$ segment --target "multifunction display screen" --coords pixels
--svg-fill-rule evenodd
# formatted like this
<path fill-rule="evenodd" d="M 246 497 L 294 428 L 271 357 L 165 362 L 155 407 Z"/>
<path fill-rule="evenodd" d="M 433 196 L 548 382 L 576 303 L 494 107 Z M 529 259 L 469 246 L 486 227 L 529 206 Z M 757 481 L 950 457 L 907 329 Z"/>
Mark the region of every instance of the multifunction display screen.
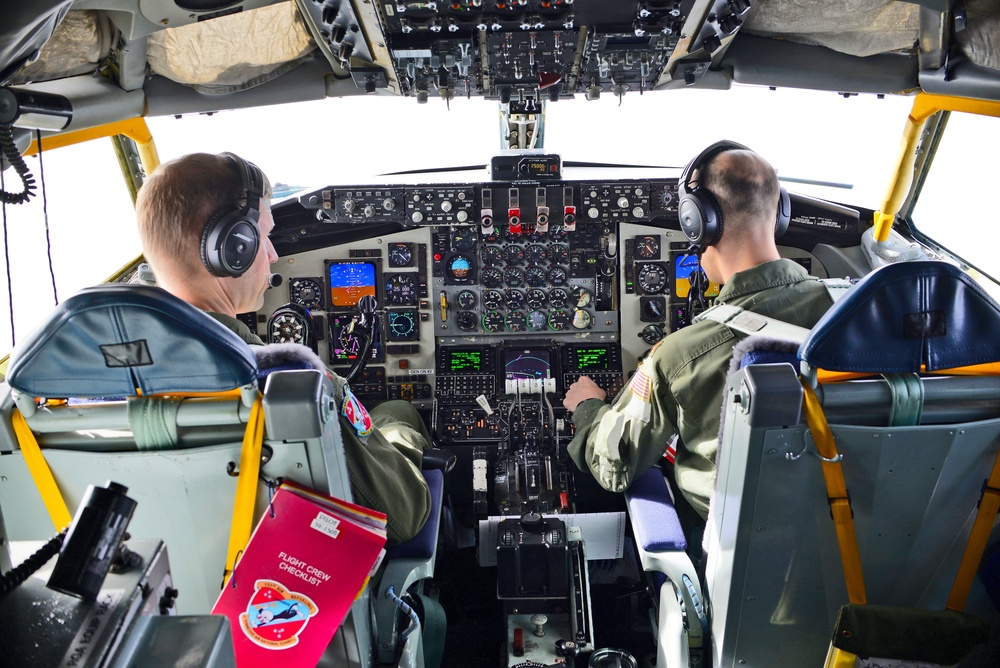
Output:
<path fill-rule="evenodd" d="M 332 308 L 345 307 L 354 308 L 363 296 L 371 296 L 377 298 L 376 289 L 377 268 L 373 262 L 340 262 L 330 261 L 328 265 L 328 275 L 330 290 L 330 304 Z"/>
<path fill-rule="evenodd" d="M 549 349 L 505 349 L 504 354 L 504 368 L 506 380 L 529 379 L 539 379 L 551 377 L 551 359 Z"/>

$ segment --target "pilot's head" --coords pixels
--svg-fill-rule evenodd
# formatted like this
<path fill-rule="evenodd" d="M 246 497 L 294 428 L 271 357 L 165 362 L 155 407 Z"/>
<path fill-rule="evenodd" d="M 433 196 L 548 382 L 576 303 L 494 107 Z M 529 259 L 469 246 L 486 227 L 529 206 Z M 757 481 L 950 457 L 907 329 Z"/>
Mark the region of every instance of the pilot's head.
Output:
<path fill-rule="evenodd" d="M 146 181 L 139 192 L 136 205 L 139 232 L 145 256 L 162 288 L 201 308 L 231 315 L 258 310 L 263 304 L 263 294 L 268 285 L 269 267 L 278 258 L 268 236 L 274 226 L 270 206 L 271 189 L 268 180 L 257 167 L 234 155 L 195 153 L 162 164 Z"/>
<path fill-rule="evenodd" d="M 711 192 L 717 202 L 724 223 L 721 235 L 716 243 L 707 247 L 702 254 L 702 264 L 710 280 L 717 283 L 725 283 L 733 273 L 764 261 L 779 258 L 775 242 L 775 226 L 780 194 L 780 185 L 775 170 L 764 158 L 750 150 L 738 149 L 719 152 L 702 166 L 698 177 L 703 188 Z"/>

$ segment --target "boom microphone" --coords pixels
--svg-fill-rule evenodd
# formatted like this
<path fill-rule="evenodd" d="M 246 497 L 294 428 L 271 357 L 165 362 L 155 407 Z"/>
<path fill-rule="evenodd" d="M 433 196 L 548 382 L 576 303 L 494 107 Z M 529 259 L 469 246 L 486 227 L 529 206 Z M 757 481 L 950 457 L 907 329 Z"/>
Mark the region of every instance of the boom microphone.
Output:
<path fill-rule="evenodd" d="M 273 273 L 269 274 L 268 281 L 268 288 L 273 288 L 281 285 L 283 281 L 283 277 L 279 274 Z"/>

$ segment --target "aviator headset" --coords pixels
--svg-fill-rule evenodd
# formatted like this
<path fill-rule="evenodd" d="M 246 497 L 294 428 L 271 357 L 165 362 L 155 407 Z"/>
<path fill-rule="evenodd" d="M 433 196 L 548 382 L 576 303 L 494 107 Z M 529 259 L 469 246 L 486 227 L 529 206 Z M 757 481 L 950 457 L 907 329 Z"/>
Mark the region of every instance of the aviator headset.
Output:
<path fill-rule="evenodd" d="M 723 231 L 723 218 L 722 211 L 715 196 L 700 184 L 700 171 L 718 154 L 732 150 L 751 150 L 741 144 L 723 139 L 706 148 L 687 164 L 682 172 L 678 184 L 679 203 L 678 208 L 681 229 L 691 243 L 704 248 L 716 244 L 721 239 Z M 775 238 L 779 238 L 788 227 L 790 218 L 790 201 L 788 193 L 784 187 L 779 187 L 779 197 L 774 232 Z M 692 178 L 695 172 L 699 172 L 699 178 Z"/>
<path fill-rule="evenodd" d="M 260 212 L 260 203 L 264 189 L 264 177 L 262 171 L 255 165 L 231 153 L 222 153 L 228 164 L 239 176 L 241 193 L 237 200 L 243 204 L 237 209 L 222 209 L 214 213 L 205 226 L 201 241 L 201 256 L 204 264 L 211 274 L 222 277 L 239 277 L 248 270 L 257 254 L 260 244 L 260 234 L 258 224 Z"/>

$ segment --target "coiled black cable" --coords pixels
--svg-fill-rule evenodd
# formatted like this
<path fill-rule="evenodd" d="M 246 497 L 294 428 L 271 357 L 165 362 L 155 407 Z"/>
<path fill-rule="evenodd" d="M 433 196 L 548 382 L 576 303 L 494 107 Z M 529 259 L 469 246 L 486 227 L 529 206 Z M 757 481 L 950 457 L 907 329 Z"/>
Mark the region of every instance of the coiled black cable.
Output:
<path fill-rule="evenodd" d="M 23 191 L 19 193 L 9 193 L 4 190 L 0 189 L 0 198 L 4 204 L 22 204 L 28 201 L 35 193 L 35 181 L 21 155 L 18 151 L 14 142 L 12 127 L 8 125 L 0 125 L 0 149 L 5 157 L 19 175 L 23 185 Z"/>
<path fill-rule="evenodd" d="M 22 563 L 0 578 L 0 600 L 14 590 L 29 577 L 47 563 L 53 556 L 59 553 L 66 534 L 66 529 L 55 536 Z"/>

